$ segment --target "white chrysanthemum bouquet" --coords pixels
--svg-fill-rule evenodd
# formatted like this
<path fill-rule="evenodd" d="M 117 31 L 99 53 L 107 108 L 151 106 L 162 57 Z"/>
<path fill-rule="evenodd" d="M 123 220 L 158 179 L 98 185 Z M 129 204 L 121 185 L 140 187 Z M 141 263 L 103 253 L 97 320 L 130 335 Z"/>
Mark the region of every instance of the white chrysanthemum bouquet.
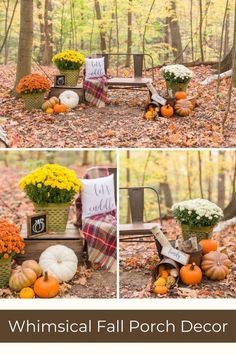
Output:
<path fill-rule="evenodd" d="M 169 82 L 174 83 L 187 83 L 192 79 L 194 74 L 193 73 L 192 71 L 183 65 L 179 64 L 175 64 L 177 65 L 168 65 L 161 68 L 160 72 L 164 79 Z"/>
<path fill-rule="evenodd" d="M 177 203 L 172 206 L 172 211 L 175 219 L 182 224 L 186 224 L 192 226 L 202 227 L 207 226 L 212 226 L 216 225 L 223 216 L 223 212 L 221 208 L 219 208 L 216 204 L 204 199 L 192 199 L 194 200 L 189 200 Z"/>

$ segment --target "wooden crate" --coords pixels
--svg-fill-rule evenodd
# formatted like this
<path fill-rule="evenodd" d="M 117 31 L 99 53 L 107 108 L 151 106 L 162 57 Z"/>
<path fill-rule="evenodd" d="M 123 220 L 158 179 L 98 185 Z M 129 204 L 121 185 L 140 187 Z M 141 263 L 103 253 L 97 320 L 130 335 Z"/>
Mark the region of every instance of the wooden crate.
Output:
<path fill-rule="evenodd" d="M 52 86 L 50 91 L 48 97 L 49 98 L 54 96 L 59 97 L 61 93 L 65 91 L 65 90 L 69 90 L 73 91 L 78 94 L 80 103 L 84 103 L 85 101 L 85 92 L 83 88 L 83 84 L 79 84 L 75 87 L 65 86 Z"/>
<path fill-rule="evenodd" d="M 63 233 L 51 233 L 35 236 L 27 237 L 27 228 L 26 224 L 24 224 L 21 231 L 21 235 L 23 236 L 25 244 L 25 255 L 17 255 L 17 263 L 21 264 L 24 260 L 33 259 L 38 261 L 41 254 L 44 250 L 50 246 L 55 245 L 63 245 L 73 249 L 76 254 L 80 263 L 83 261 L 83 245 L 84 243 L 79 230 L 75 226 L 71 224 L 67 224 L 67 230 Z"/>

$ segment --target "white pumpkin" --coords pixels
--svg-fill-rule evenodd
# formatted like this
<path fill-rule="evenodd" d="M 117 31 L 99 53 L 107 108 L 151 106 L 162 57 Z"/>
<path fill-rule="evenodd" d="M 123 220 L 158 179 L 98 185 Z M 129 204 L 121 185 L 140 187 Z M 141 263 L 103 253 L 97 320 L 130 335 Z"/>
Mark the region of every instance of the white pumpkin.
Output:
<path fill-rule="evenodd" d="M 71 280 L 75 274 L 77 270 L 78 260 L 76 255 L 73 250 L 65 246 L 61 245 L 54 245 L 56 246 L 51 246 L 46 249 L 40 256 L 39 260 L 39 264 L 44 273 L 46 271 L 51 275 L 57 278 L 59 282 L 66 282 Z"/>
<path fill-rule="evenodd" d="M 61 103 L 64 104 L 71 109 L 75 108 L 79 103 L 79 97 L 76 92 L 75 92 L 71 90 L 67 90 L 60 94 L 59 98 Z"/>

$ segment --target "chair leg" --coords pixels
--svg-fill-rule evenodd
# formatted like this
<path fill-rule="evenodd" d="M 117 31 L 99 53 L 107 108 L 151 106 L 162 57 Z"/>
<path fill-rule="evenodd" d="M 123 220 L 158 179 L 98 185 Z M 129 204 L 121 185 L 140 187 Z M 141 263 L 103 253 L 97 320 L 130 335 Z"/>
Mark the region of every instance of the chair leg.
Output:
<path fill-rule="evenodd" d="M 87 242 L 88 241 L 84 240 L 83 251 L 83 258 L 85 263 L 88 268 L 91 268 L 91 262 L 89 260 L 88 251 L 88 247 Z"/>

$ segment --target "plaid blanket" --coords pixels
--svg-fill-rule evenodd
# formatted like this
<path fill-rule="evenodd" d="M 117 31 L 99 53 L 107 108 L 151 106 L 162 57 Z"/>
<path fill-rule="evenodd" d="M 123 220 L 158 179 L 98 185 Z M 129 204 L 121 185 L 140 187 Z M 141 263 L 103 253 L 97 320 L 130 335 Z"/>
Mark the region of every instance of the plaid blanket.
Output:
<path fill-rule="evenodd" d="M 115 211 L 110 213 L 93 216 L 84 220 L 82 228 L 82 232 L 87 242 L 88 251 L 89 259 L 91 262 L 99 264 L 100 266 L 110 270 L 112 272 L 116 272 L 116 252 L 117 248 L 116 225 L 117 224 L 116 215 Z"/>
<path fill-rule="evenodd" d="M 86 101 L 92 104 L 97 106 L 99 108 L 105 107 L 105 105 L 107 101 L 107 93 L 108 89 L 107 84 L 107 78 L 108 77 L 104 76 L 101 78 L 85 80 L 84 78 L 83 86 L 85 90 L 85 97 Z"/>
<path fill-rule="evenodd" d="M 82 224 L 82 205 L 80 195 L 76 200 L 76 219 L 77 217 L 76 225 L 81 228 L 82 233 L 87 243 L 88 253 L 89 259 L 91 262 L 99 264 L 100 266 L 110 270 L 110 271 L 115 272 L 116 270 L 116 252 L 117 248 L 116 241 L 117 240 L 116 233 L 116 226 L 117 222 L 116 217 L 116 212 L 115 210 L 109 213 L 105 214 L 96 215 L 85 219 Z M 85 176 L 87 179 L 102 177 L 110 175 L 107 167 L 98 167 L 96 168 L 92 168 L 88 170 Z"/>

